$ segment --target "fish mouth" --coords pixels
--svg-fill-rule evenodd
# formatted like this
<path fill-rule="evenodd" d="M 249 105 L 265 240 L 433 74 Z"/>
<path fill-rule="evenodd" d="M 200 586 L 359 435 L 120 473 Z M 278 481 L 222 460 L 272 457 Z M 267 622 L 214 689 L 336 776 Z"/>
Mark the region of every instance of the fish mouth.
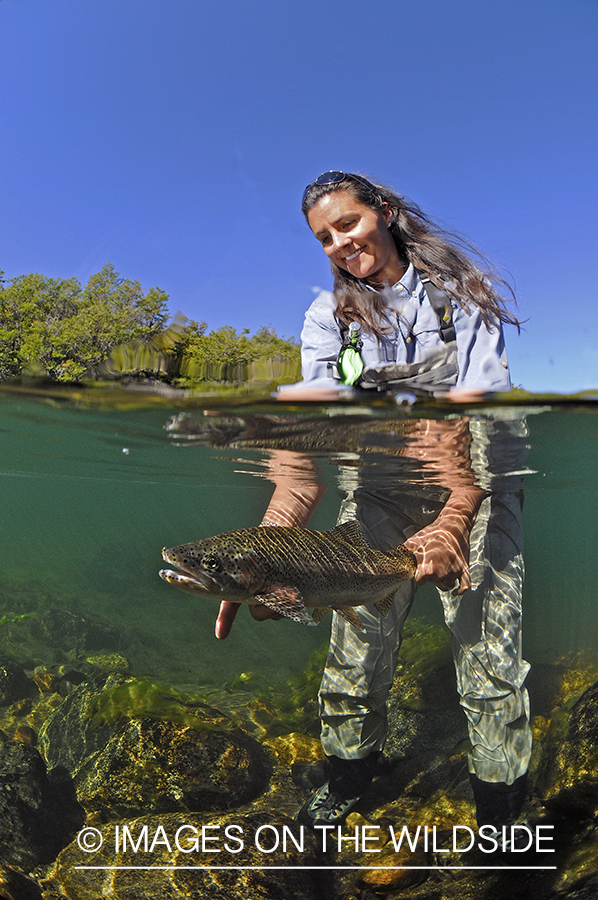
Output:
<path fill-rule="evenodd" d="M 158 574 L 163 580 L 172 585 L 192 593 L 199 593 L 207 595 L 217 596 L 220 592 L 220 588 L 215 583 L 210 585 L 204 584 L 199 580 L 183 573 L 167 569 L 161 569 Z"/>
<path fill-rule="evenodd" d="M 159 570 L 159 574 L 162 579 L 168 583 L 188 591 L 217 596 L 223 591 L 218 582 L 207 573 L 199 571 L 191 571 L 183 565 L 170 557 L 168 550 L 162 549 L 162 557 L 165 562 L 177 567 L 178 571 L 174 571 L 170 569 L 163 569 Z"/>

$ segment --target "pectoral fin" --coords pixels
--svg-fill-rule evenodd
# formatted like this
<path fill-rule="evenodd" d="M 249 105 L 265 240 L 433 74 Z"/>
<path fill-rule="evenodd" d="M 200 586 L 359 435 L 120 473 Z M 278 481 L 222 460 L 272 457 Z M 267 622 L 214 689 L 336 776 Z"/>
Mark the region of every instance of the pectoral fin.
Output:
<path fill-rule="evenodd" d="M 302 596 L 296 588 L 288 586 L 280 586 L 272 589 L 264 594 L 256 595 L 254 598 L 255 602 L 263 604 L 283 616 L 306 625 L 316 625 L 318 622 L 313 619 L 304 603 Z"/>
<path fill-rule="evenodd" d="M 396 591 L 393 592 L 383 599 L 374 604 L 375 608 L 382 614 L 380 615 L 386 616 L 393 602 L 395 597 Z"/>

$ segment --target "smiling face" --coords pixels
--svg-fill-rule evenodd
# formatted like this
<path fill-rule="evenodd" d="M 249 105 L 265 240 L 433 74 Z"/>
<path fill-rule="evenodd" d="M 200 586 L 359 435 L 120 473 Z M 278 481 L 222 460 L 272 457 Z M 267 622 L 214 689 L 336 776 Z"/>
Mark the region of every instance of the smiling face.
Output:
<path fill-rule="evenodd" d="M 395 284 L 403 274 L 405 269 L 388 228 L 393 213 L 386 204 L 380 212 L 360 202 L 348 190 L 336 190 L 322 196 L 307 214 L 308 223 L 331 261 L 357 279 L 364 280 L 373 285 Z"/>

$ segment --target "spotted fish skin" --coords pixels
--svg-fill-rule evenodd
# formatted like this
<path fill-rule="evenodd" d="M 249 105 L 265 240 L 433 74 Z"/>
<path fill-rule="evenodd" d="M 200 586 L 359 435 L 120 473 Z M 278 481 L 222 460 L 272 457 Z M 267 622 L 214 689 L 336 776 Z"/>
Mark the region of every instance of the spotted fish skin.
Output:
<path fill-rule="evenodd" d="M 367 543 L 357 521 L 351 521 L 325 532 L 293 527 L 259 527 L 236 530 L 162 551 L 163 560 L 177 567 L 179 571 L 162 569 L 159 574 L 164 580 L 192 594 L 240 603 L 262 603 L 285 616 L 305 624 L 315 624 L 328 609 L 333 609 L 360 628 L 361 622 L 353 607 L 372 603 L 385 615 L 401 583 L 414 577 L 416 566 L 415 557 L 401 545 L 388 553 L 376 550 Z M 313 618 L 307 611 L 314 609 Z"/>

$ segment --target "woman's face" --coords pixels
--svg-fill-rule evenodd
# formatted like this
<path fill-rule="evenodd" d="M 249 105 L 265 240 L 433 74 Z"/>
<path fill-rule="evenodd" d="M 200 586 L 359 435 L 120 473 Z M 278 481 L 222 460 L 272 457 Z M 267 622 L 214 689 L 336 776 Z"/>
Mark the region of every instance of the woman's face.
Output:
<path fill-rule="evenodd" d="M 380 211 L 375 210 L 355 199 L 348 190 L 336 190 L 321 197 L 307 215 L 309 225 L 331 261 L 355 277 L 375 285 L 396 284 L 405 270 L 388 227 L 393 214 L 387 205 Z"/>

